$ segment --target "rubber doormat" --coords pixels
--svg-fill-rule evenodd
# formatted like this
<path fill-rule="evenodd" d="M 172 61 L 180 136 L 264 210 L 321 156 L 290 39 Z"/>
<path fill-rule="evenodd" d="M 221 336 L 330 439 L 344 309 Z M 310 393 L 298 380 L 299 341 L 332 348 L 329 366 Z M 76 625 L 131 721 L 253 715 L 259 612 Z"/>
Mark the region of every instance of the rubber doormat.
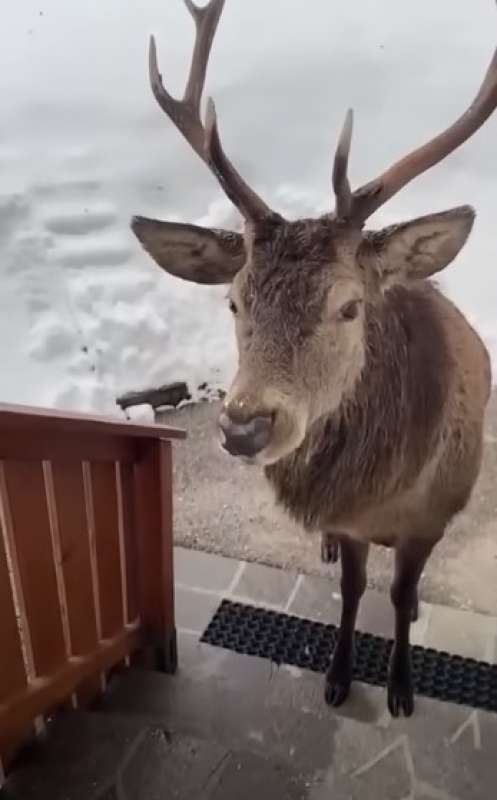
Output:
<path fill-rule="evenodd" d="M 223 600 L 201 638 L 203 642 L 239 653 L 268 659 L 277 664 L 286 664 L 322 673 L 326 673 L 337 630 L 336 626 L 316 622 L 253 606 Z M 416 694 L 484 710 L 497 712 L 497 666 L 415 645 L 412 649 L 413 677 Z M 376 686 L 386 686 L 388 661 L 393 641 L 357 631 L 356 638 L 356 661 L 354 680 Z"/>

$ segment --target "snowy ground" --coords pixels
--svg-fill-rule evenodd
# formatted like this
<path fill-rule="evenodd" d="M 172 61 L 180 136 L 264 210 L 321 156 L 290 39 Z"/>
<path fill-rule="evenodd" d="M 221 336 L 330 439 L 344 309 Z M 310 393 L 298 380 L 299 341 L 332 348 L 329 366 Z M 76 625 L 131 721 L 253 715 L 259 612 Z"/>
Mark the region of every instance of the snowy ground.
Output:
<path fill-rule="evenodd" d="M 0 336 L 0 400 L 115 413 L 115 396 L 123 391 L 185 378 L 192 389 L 207 380 L 214 388 L 225 384 L 232 373 L 234 354 L 229 315 L 225 309 L 224 290 L 193 287 L 164 276 L 141 251 L 127 228 L 132 213 L 211 224 L 238 225 L 238 220 L 215 183 L 155 105 L 146 82 L 146 48 L 149 32 L 157 34 L 160 60 L 169 85 L 179 92 L 191 43 L 192 23 L 180 0 L 87 0 L 83 4 L 56 0 L 25 0 L 6 4 L 0 32 Z M 395 0 L 365 0 L 359 5 L 326 0 L 227 1 L 214 50 L 209 82 L 218 106 L 225 145 L 240 168 L 274 206 L 293 217 L 328 209 L 331 153 L 347 105 L 356 107 L 356 131 L 352 161 L 352 179 L 362 183 L 399 155 L 454 119 L 467 105 L 483 75 L 495 45 L 497 16 L 494 0 L 473 0 L 472 4 L 425 0 L 406 5 Z M 381 223 L 470 201 L 478 210 L 478 219 L 470 243 L 446 275 L 445 286 L 483 333 L 497 365 L 497 283 L 495 229 L 497 115 L 475 138 L 447 161 L 403 192 L 375 222 Z"/>

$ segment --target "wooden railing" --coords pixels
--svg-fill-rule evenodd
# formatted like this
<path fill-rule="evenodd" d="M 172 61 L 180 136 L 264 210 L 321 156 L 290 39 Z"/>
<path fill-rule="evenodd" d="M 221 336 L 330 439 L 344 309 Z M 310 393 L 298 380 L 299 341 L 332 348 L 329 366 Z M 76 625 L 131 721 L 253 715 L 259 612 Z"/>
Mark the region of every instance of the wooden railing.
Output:
<path fill-rule="evenodd" d="M 172 549 L 172 439 L 184 437 L 184 432 L 175 429 L 0 405 L 0 758 L 4 769 L 21 743 L 41 725 L 45 717 L 63 704 L 87 705 L 105 685 L 105 676 L 131 654 L 147 649 L 153 653 L 156 667 L 173 673 L 176 668 Z"/>

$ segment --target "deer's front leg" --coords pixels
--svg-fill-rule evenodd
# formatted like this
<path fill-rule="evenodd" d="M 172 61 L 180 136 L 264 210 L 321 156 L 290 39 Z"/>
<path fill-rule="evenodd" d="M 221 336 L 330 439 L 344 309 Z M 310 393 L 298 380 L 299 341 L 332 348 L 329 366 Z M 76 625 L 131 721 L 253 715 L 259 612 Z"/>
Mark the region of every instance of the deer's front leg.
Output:
<path fill-rule="evenodd" d="M 402 711 L 407 717 L 412 715 L 414 708 L 414 694 L 412 680 L 409 636 L 412 619 L 417 618 L 418 600 L 417 586 L 425 564 L 439 536 L 434 539 L 411 539 L 399 543 L 395 555 L 395 575 L 391 590 L 391 596 L 395 611 L 395 640 L 390 659 L 388 682 L 388 706 L 391 714 L 396 718 Z"/>
<path fill-rule="evenodd" d="M 342 610 L 340 626 L 336 644 L 331 663 L 326 676 L 325 698 L 327 703 L 335 707 L 341 705 L 349 695 L 352 678 L 354 658 L 354 632 L 359 604 L 366 587 L 367 576 L 366 571 L 369 548 L 368 544 L 341 537 L 340 542 L 340 550 L 342 569 L 341 585 L 342 599 Z"/>

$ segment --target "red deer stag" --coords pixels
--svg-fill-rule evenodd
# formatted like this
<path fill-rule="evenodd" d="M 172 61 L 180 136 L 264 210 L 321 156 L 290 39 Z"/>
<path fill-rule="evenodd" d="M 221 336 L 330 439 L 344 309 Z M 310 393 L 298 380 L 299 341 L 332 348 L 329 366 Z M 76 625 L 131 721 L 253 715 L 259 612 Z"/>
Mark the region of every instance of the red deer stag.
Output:
<path fill-rule="evenodd" d="M 337 210 L 316 219 L 284 220 L 249 187 L 222 149 L 214 103 L 208 99 L 205 123 L 201 120 L 200 108 L 210 49 L 225 0 L 211 0 L 204 8 L 184 0 L 197 26 L 194 50 L 184 98 L 178 101 L 165 90 L 157 64 L 154 38 L 150 43 L 149 63 L 151 88 L 159 105 L 213 173 L 245 220 L 244 234 L 135 217 L 131 228 L 147 252 L 169 274 L 201 284 L 231 284 L 229 305 L 234 316 L 239 355 L 239 367 L 218 419 L 222 444 L 228 453 L 262 464 L 279 502 L 309 531 L 331 531 L 339 542 L 342 567 L 342 614 L 338 638 L 326 678 L 326 701 L 336 707 L 348 697 L 352 678 L 354 630 L 359 603 L 366 586 L 366 565 L 370 543 L 395 548 L 395 571 L 390 595 L 395 609 L 395 641 L 389 666 L 388 705 L 392 715 L 411 715 L 414 706 L 409 643 L 410 623 L 417 600 L 417 584 L 427 560 L 450 520 L 467 504 L 480 468 L 484 414 L 491 387 L 491 367 L 486 347 L 458 309 L 428 279 L 455 259 L 472 230 L 475 214 L 470 205 L 435 213 L 377 231 L 363 230 L 366 219 L 406 184 L 453 152 L 483 124 L 497 106 L 497 49 L 476 99 L 457 121 L 436 137 L 400 160 L 373 181 L 352 192 L 347 175 L 353 115 L 348 111 L 335 154 L 332 181 Z"/>

